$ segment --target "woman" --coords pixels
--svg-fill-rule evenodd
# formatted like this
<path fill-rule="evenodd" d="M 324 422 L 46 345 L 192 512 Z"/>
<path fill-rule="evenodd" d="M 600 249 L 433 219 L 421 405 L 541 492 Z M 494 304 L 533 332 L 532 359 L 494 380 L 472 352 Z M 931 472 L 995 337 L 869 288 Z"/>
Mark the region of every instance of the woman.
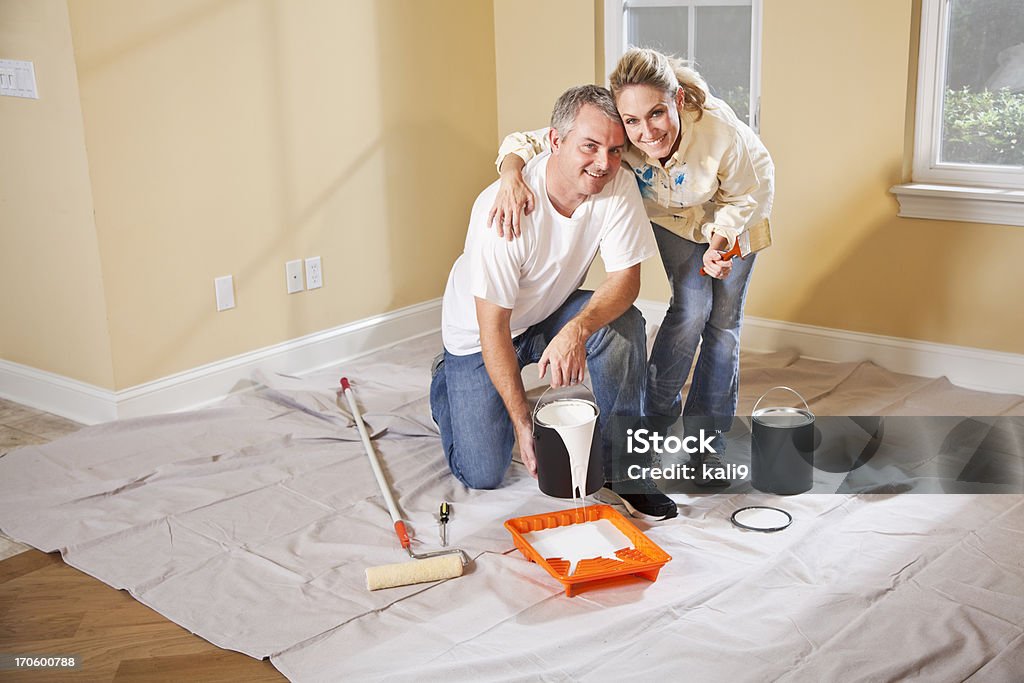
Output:
<path fill-rule="evenodd" d="M 756 252 L 771 244 L 768 220 L 774 193 L 774 167 L 768 152 L 750 128 L 739 120 L 727 104 L 711 95 L 701 76 L 678 60 L 650 49 L 627 50 L 610 77 L 611 89 L 631 145 L 622 158 L 636 176 L 672 290 L 669 307 L 655 340 L 648 367 L 644 406 L 645 416 L 685 417 L 688 430 L 709 427 L 719 433 L 729 429 L 737 405 L 740 332 L 743 306 Z M 507 136 L 500 149 L 498 160 L 502 186 L 491 215 L 502 235 L 518 235 L 520 212 L 530 213 L 534 199 L 520 176 L 525 162 L 546 148 L 546 130 Z M 680 392 L 689 374 L 699 343 L 700 351 L 686 403 L 682 404 Z M 729 485 L 727 480 L 705 479 L 697 466 L 698 485 Z M 724 256 L 738 243 L 742 259 L 727 260 Z M 713 468 L 722 464 L 714 455 L 705 455 L 703 463 Z M 724 450 L 724 441 L 719 434 L 715 440 L 717 454 Z"/>

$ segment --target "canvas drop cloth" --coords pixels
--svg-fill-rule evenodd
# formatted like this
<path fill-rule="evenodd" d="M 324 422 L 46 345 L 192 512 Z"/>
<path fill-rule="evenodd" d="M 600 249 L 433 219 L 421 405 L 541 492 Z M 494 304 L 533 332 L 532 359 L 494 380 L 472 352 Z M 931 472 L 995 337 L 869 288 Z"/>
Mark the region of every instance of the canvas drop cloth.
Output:
<path fill-rule="evenodd" d="M 295 681 L 388 680 L 640 680 L 667 676 L 674 680 L 1018 680 L 1024 667 L 1024 513 L 1021 495 L 809 495 L 781 498 L 758 493 L 679 494 L 680 518 L 641 528 L 673 557 L 654 584 L 643 580 L 566 597 L 560 584 L 515 552 L 503 520 L 567 507 L 566 502 L 544 497 L 518 464 L 498 491 L 468 492 L 447 471 L 427 401 L 429 362 L 441 343 L 432 336 L 302 379 L 274 375 L 257 378 L 259 388 L 206 410 L 97 425 L 43 446 L 24 447 L 0 457 L 0 529 L 132 595 L 173 621 L 221 647 L 267 658 Z M 964 414 L 1021 414 L 1022 397 L 965 392 L 944 381 L 897 377 L 869 363 L 834 366 L 775 354 L 744 357 L 741 413 L 772 385 L 800 386 L 818 414 Z M 475 560 L 463 578 L 369 593 L 362 574 L 367 566 L 405 561 L 350 416 L 337 405 L 336 387 L 342 373 L 351 378 L 401 507 L 422 551 L 437 547 L 436 511 L 442 499 L 454 504 L 448 537 Z M 795 517 L 791 528 L 776 535 L 739 531 L 727 521 L 736 508 L 757 503 L 780 504 Z"/>

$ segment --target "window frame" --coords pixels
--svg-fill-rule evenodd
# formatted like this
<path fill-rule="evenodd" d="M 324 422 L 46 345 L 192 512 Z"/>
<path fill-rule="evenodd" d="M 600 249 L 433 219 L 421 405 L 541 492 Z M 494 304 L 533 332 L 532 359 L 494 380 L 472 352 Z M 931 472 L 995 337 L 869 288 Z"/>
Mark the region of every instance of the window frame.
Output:
<path fill-rule="evenodd" d="M 750 95 L 750 108 L 748 114 L 749 125 L 755 132 L 759 132 L 760 122 L 761 78 L 761 44 L 763 0 L 604 0 L 604 9 L 605 61 L 606 71 L 611 71 L 624 52 L 627 40 L 626 23 L 624 18 L 627 7 L 688 7 L 690 15 L 687 42 L 688 50 L 692 51 L 695 40 L 695 8 L 701 6 L 751 6 L 751 41 L 751 57 L 749 91 Z M 686 54 L 683 59 L 692 59 L 691 54 Z"/>
<path fill-rule="evenodd" d="M 1024 189 L 1024 166 L 1016 167 L 940 162 L 943 108 L 947 65 L 947 47 L 951 0 L 922 0 L 921 32 L 917 87 L 913 165 L 912 175 L 914 182 L 963 185 L 992 188 Z"/>
<path fill-rule="evenodd" d="M 898 216 L 903 217 L 1017 226 L 1024 226 L 1024 167 L 1010 167 L 939 163 L 942 108 L 945 85 L 946 53 L 946 34 L 951 5 L 949 0 L 921 0 L 920 37 L 915 110 L 911 182 L 897 185 L 890 190 L 897 198 L 899 205 Z"/>

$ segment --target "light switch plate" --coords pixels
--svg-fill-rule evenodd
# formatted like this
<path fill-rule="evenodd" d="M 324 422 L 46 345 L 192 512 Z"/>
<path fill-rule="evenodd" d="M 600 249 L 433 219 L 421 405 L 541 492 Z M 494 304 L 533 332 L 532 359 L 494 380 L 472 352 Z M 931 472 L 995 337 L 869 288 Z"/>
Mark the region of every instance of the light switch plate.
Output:
<path fill-rule="evenodd" d="M 224 311 L 235 307 L 235 302 L 233 288 L 233 275 L 226 276 L 215 278 L 215 287 L 217 306 L 217 311 Z"/>
<path fill-rule="evenodd" d="M 36 85 L 33 62 L 27 61 L 0 59 L 0 95 L 27 98 L 38 99 L 38 93 Z"/>

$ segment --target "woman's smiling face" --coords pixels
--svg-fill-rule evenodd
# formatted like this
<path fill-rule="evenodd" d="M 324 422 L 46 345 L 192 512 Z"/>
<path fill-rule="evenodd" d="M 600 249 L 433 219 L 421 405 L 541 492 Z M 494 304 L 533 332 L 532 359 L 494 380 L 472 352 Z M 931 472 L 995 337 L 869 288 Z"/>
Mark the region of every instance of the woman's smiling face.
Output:
<path fill-rule="evenodd" d="M 678 148 L 680 133 L 679 105 L 683 95 L 681 88 L 674 97 L 662 90 L 648 85 L 634 85 L 624 88 L 619 94 L 616 103 L 628 137 L 633 144 L 651 157 L 656 158 L 664 163 Z"/>

